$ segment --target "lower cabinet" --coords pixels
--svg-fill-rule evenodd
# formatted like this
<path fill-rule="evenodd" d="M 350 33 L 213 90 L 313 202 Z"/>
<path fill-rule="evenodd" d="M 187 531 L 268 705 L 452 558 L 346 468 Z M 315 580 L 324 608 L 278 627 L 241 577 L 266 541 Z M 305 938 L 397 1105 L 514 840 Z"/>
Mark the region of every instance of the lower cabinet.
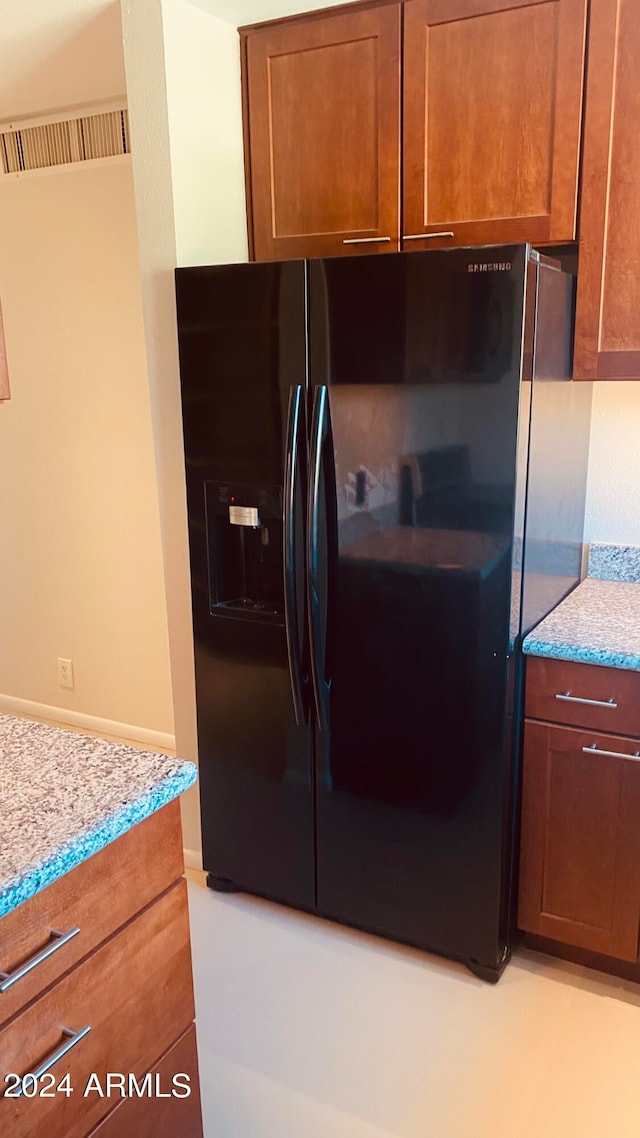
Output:
<path fill-rule="evenodd" d="M 640 981 L 639 939 L 640 923 L 640 672 L 569 661 L 528 657 L 526 670 L 521 842 L 518 922 L 531 946 Z"/>
<path fill-rule="evenodd" d="M 537 935 L 627 961 L 637 961 L 640 921 L 640 763 L 636 758 L 640 744 L 625 737 L 600 735 L 528 720 L 525 725 L 519 916 L 520 927 Z"/>
<path fill-rule="evenodd" d="M 194 1002 L 186 883 L 183 874 L 179 803 L 175 800 L 0 921 L 0 968 L 11 983 L 0 997 L 0 1133 L 7 1138 L 86 1138 L 91 1134 L 163 1138 L 203 1138 L 194 1025 Z"/>

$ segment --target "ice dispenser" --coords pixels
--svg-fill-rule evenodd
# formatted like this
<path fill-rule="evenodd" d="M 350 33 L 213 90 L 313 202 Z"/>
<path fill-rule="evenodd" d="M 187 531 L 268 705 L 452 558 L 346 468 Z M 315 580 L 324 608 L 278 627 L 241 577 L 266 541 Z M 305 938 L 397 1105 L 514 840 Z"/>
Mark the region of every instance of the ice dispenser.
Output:
<path fill-rule="evenodd" d="M 210 613 L 232 617 L 255 619 L 284 619 L 282 505 L 282 490 L 279 486 L 207 482 L 205 488 L 209 566 Z"/>

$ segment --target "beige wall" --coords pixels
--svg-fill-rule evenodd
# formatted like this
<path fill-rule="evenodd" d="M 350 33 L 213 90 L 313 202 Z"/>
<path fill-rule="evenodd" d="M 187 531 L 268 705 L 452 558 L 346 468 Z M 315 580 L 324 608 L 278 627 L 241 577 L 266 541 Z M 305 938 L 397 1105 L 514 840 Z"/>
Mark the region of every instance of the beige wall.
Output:
<path fill-rule="evenodd" d="M 0 0 L 0 121 L 28 115 L 35 115 L 70 105 L 83 105 L 96 100 L 110 100 L 125 93 L 125 78 L 120 29 L 118 0 Z"/>
<path fill-rule="evenodd" d="M 0 185 L 0 294 L 3 304 L 12 399 L 0 407 L 0 529 L 3 553 L 0 562 L 0 691 L 4 703 L 23 699 L 60 709 L 60 716 L 77 713 L 143 729 L 142 738 L 156 731 L 171 741 L 173 727 L 164 587 L 141 308 L 131 162 L 119 159 L 1 180 Z M 73 659 L 76 683 L 72 693 L 58 687 L 57 656 Z"/>

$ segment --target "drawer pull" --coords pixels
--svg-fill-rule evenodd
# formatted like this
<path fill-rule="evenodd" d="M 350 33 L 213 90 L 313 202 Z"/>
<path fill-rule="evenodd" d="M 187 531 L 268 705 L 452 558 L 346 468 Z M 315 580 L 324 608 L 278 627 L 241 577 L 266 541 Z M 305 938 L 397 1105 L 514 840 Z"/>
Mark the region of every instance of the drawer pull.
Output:
<path fill-rule="evenodd" d="M 34 1070 L 23 1076 L 19 1086 L 12 1090 L 12 1097 L 20 1097 L 23 1093 L 23 1088 L 24 1079 L 31 1075 L 35 1083 L 74 1048 L 91 1030 L 90 1026 L 85 1026 L 77 1032 L 64 1028 L 62 1030 L 62 1034 L 67 1037 L 66 1041 L 57 1048 Z"/>
<path fill-rule="evenodd" d="M 80 927 L 76 927 L 64 933 L 53 929 L 51 933 L 52 940 L 40 951 L 11 973 L 0 972 L 0 994 L 4 993 L 36 967 L 42 963 L 67 943 L 80 932 Z"/>
<path fill-rule="evenodd" d="M 363 244 L 386 243 L 391 242 L 391 236 L 381 236 L 377 237 L 347 239 L 343 239 L 343 245 L 356 245 Z"/>
<path fill-rule="evenodd" d="M 640 751 L 637 751 L 633 754 L 624 753 L 601 749 L 600 750 L 595 743 L 590 746 L 584 746 L 582 749 L 583 753 L 625 759 L 632 761 L 640 761 Z"/>
<path fill-rule="evenodd" d="M 440 238 L 453 238 L 455 235 L 453 231 L 441 231 L 439 232 L 432 232 L 420 234 L 404 235 L 402 236 L 402 240 L 408 241 L 415 240 L 424 240 Z"/>
<path fill-rule="evenodd" d="M 571 695 L 569 691 L 565 693 L 556 693 L 555 698 L 558 700 L 576 703 L 586 705 L 614 709 L 618 708 L 618 704 L 614 701 L 612 697 L 607 700 L 600 700 L 582 697 L 576 697 Z"/>

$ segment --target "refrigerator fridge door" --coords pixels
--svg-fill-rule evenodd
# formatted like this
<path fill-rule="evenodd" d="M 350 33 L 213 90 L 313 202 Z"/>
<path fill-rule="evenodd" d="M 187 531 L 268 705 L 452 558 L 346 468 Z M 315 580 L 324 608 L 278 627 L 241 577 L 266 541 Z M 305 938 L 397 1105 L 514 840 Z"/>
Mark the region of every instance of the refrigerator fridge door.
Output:
<path fill-rule="evenodd" d="M 309 562 L 319 565 L 309 593 L 316 701 L 320 706 L 317 739 L 318 910 L 334 918 L 466 961 L 481 974 L 497 976 L 504 952 L 503 860 L 511 753 L 505 718 L 519 393 L 522 356 L 526 247 L 440 251 L 310 262 L 310 379 L 314 388 L 309 506 Z"/>
<path fill-rule="evenodd" d="M 281 265 L 244 265 L 177 270 L 177 299 L 189 525 L 204 865 L 214 886 L 229 887 L 231 883 L 305 908 L 315 904 L 313 831 L 314 814 L 304 578 L 306 470 L 306 386 L 305 267 L 301 261 Z"/>

